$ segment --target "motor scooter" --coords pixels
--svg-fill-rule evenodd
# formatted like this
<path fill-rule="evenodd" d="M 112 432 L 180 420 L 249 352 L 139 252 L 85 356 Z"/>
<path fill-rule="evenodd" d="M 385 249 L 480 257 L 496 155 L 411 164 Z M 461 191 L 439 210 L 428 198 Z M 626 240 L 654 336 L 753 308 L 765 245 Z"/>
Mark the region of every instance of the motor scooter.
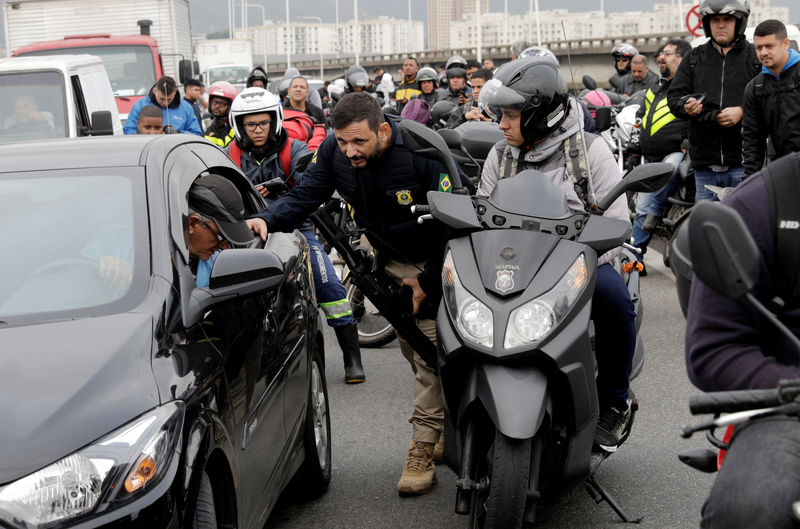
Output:
<path fill-rule="evenodd" d="M 638 167 L 605 196 L 592 213 L 569 210 L 563 190 L 538 171 L 528 170 L 499 181 L 489 198 L 429 191 L 428 205 L 414 208 L 426 220 L 432 218 L 449 227 L 442 277 L 443 299 L 437 314 L 438 364 L 445 401 L 445 461 L 457 475 L 456 513 L 469 515 L 469 527 L 514 529 L 535 522 L 535 506 L 541 498 L 583 482 L 598 501 L 605 500 L 624 521 L 632 521 L 593 476 L 609 453 L 592 446 L 599 412 L 592 327 L 590 316 L 598 256 L 625 243 L 630 235 L 630 223 L 599 215 L 627 191 L 651 192 L 662 186 L 674 168 L 669 164 L 652 163 Z M 641 323 L 642 307 L 636 270 L 624 274 L 637 312 L 637 334 Z M 645 348 L 638 337 L 631 379 L 642 369 Z M 624 250 L 618 266 L 636 260 Z M 622 438 L 629 436 L 633 416 Z M 638 404 L 631 393 L 634 413 Z"/>

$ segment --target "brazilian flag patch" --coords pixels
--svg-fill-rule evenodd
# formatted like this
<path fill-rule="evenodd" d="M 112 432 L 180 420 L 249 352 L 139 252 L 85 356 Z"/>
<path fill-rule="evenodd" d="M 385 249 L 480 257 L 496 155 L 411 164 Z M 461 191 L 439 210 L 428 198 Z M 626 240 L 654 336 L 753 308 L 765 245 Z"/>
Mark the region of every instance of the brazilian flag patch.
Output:
<path fill-rule="evenodd" d="M 444 173 L 440 173 L 439 178 L 439 182 L 438 191 L 443 192 L 451 192 L 452 185 L 448 174 Z"/>

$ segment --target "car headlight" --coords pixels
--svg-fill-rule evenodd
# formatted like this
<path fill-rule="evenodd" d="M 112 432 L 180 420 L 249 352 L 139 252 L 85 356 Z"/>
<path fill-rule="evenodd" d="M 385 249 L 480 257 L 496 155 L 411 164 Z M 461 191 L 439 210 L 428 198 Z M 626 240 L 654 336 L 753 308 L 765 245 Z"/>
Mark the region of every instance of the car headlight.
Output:
<path fill-rule="evenodd" d="M 171 402 L 150 411 L 102 438 L 98 441 L 38 471 L 0 488 L 0 518 L 12 517 L 4 521 L 18 527 L 45 527 L 92 512 L 102 503 L 117 506 L 133 499 L 159 481 L 168 469 L 180 437 L 184 413 L 183 403 Z"/>
<path fill-rule="evenodd" d="M 582 253 L 572 264 L 555 286 L 551 290 L 515 309 L 511 312 L 506 329 L 504 341 L 504 348 L 511 348 L 539 341 L 545 337 L 567 314 L 587 284 L 589 277 L 585 258 Z"/>
<path fill-rule="evenodd" d="M 491 309 L 467 291 L 459 280 L 450 251 L 448 251 L 444 261 L 442 273 L 443 293 L 445 304 L 451 319 L 455 322 L 457 330 L 463 339 L 478 345 L 493 347 L 493 314 Z"/>

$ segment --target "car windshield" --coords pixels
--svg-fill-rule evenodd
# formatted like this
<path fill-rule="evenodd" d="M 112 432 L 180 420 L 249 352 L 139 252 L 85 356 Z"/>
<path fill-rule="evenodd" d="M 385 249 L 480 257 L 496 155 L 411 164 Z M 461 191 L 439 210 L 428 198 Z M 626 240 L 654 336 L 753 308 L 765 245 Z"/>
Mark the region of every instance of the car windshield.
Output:
<path fill-rule="evenodd" d="M 246 83 L 250 70 L 250 69 L 245 66 L 228 66 L 226 67 L 211 67 L 208 71 L 208 84 L 209 84 L 219 81 L 226 81 L 233 84 L 242 83 Z"/>
<path fill-rule="evenodd" d="M 38 71 L 0 74 L 0 101 L 5 102 L 0 107 L 0 143 L 38 139 L 66 137 L 66 107 L 63 76 L 60 71 Z"/>
<path fill-rule="evenodd" d="M 149 47 L 141 45 L 120 45 L 118 46 L 94 46 L 46 49 L 20 54 L 25 56 L 36 55 L 89 54 L 97 56 L 101 59 L 110 81 L 115 97 L 143 96 L 148 94 L 150 89 L 155 83 L 155 69 L 152 52 Z"/>
<path fill-rule="evenodd" d="M 149 251 L 143 174 L 133 168 L 115 170 L 69 170 L 40 173 L 13 173 L 0 176 L 0 238 L 9 252 L 0 264 L 0 322 L 71 318 L 105 314 L 128 309 L 141 298 L 149 275 Z"/>

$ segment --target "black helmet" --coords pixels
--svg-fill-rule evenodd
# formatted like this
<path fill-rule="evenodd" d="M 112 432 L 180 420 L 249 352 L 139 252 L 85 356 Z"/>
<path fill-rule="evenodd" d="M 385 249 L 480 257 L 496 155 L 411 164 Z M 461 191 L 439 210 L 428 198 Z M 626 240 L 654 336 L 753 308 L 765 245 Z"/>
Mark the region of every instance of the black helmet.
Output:
<path fill-rule="evenodd" d="M 499 122 L 502 108 L 512 108 L 521 110 L 521 133 L 528 143 L 545 137 L 562 124 L 569 113 L 569 94 L 567 83 L 550 57 L 533 57 L 514 60 L 501 66 L 490 81 L 486 82 L 480 92 L 479 101 L 479 109 Z"/>
<path fill-rule="evenodd" d="M 733 42 L 743 39 L 750 12 L 750 8 L 748 0 L 705 0 L 700 3 L 699 14 L 702 20 L 705 36 L 711 39 L 712 35 L 710 27 L 710 17 L 716 15 L 730 15 L 736 18 L 735 32 L 736 36 Z"/>
<path fill-rule="evenodd" d="M 356 86 L 367 88 L 369 84 L 369 77 L 366 71 L 363 67 L 356 65 L 352 65 L 347 71 L 345 78 L 349 89 L 352 90 Z"/>
<path fill-rule="evenodd" d="M 438 75 L 436 71 L 431 67 L 422 67 L 417 73 L 416 78 L 418 82 L 427 81 L 433 81 L 434 83 L 438 82 Z"/>
<path fill-rule="evenodd" d="M 450 101 L 443 100 L 435 103 L 431 109 L 429 125 L 434 129 L 440 129 L 445 127 L 449 118 L 450 113 L 456 108 L 456 105 Z"/>
<path fill-rule="evenodd" d="M 246 81 L 246 87 L 248 88 L 253 86 L 253 81 L 258 80 L 262 80 L 266 88 L 268 81 L 268 76 L 266 72 L 262 66 L 256 66 L 250 73 Z"/>
<path fill-rule="evenodd" d="M 447 69 L 445 73 L 446 77 L 448 81 L 452 78 L 456 78 L 458 77 L 466 79 L 466 69 L 459 67 L 452 67 Z"/>
<path fill-rule="evenodd" d="M 458 55 L 452 55 L 446 63 L 445 70 L 449 70 L 451 68 L 462 68 L 466 71 L 467 65 L 467 61 L 462 56 Z"/>

